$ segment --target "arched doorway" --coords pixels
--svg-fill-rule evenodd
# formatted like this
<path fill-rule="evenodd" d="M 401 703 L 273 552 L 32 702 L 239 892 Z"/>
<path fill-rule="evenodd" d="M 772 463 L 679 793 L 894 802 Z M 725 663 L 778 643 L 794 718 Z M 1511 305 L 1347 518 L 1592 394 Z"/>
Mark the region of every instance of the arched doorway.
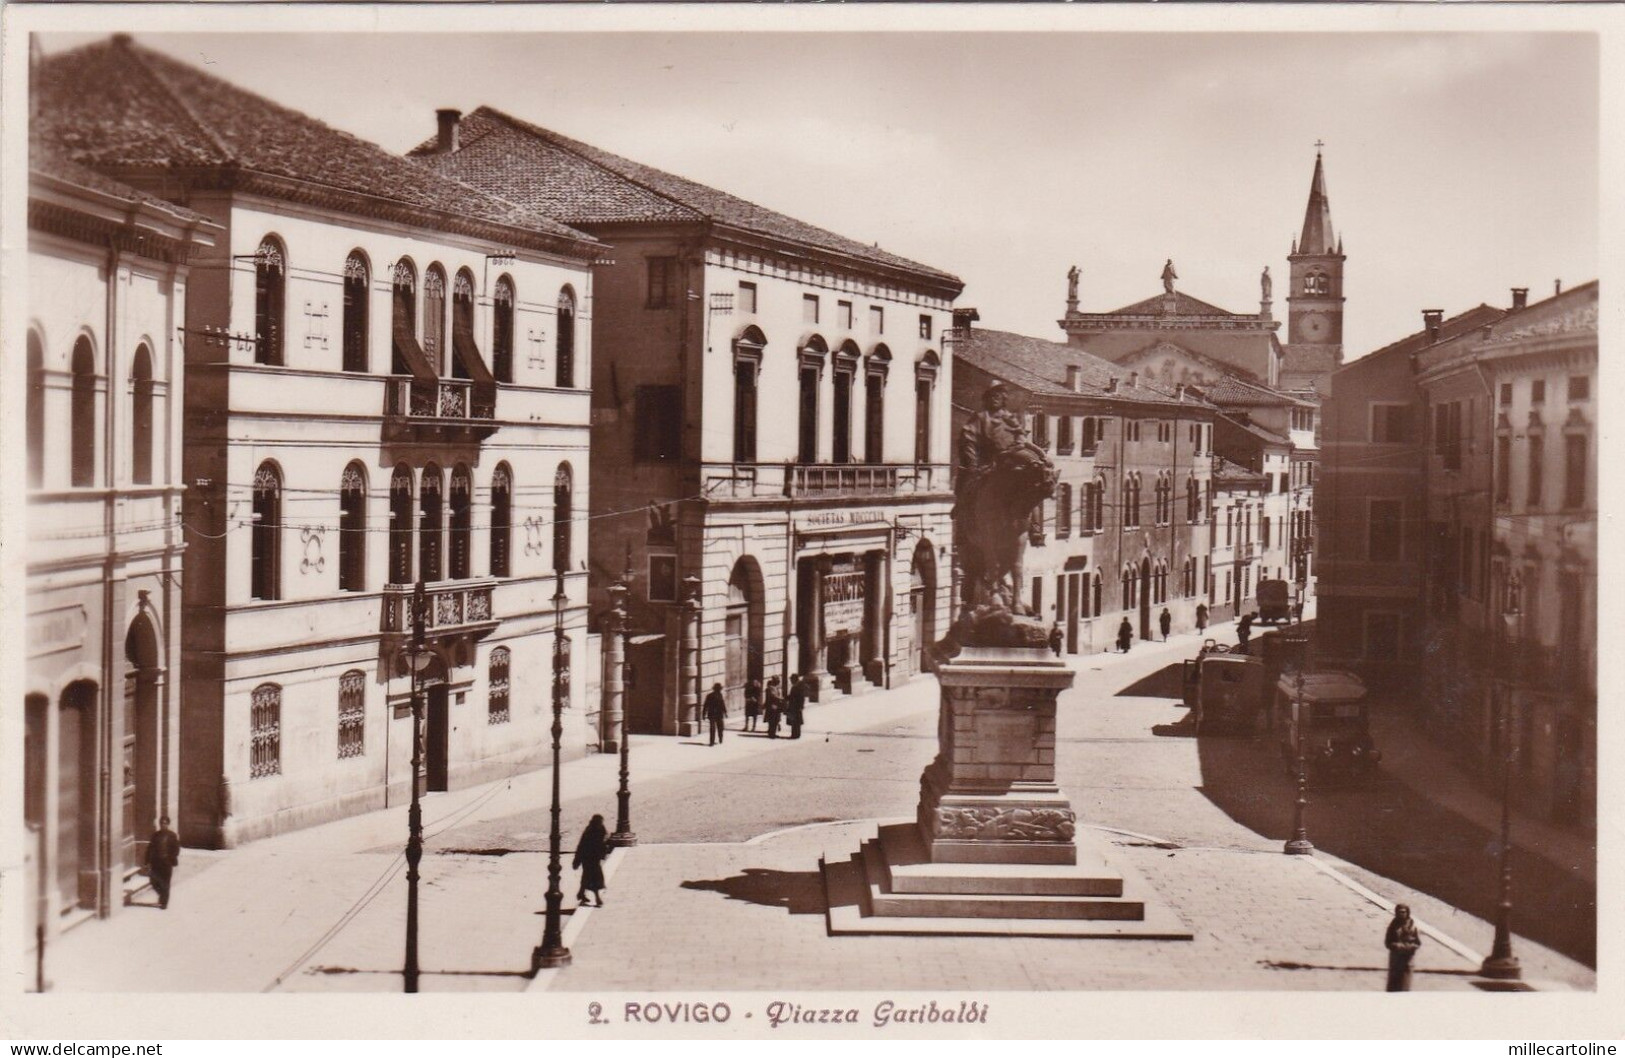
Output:
<path fill-rule="evenodd" d="M 126 675 L 123 754 L 127 764 L 123 790 L 123 837 L 125 870 L 132 873 L 144 863 L 147 840 L 156 828 L 159 813 L 160 765 L 159 681 L 160 673 L 158 637 L 149 617 L 143 613 L 132 622 L 126 636 L 125 653 L 129 668 Z"/>
<path fill-rule="evenodd" d="M 420 675 L 420 692 L 424 695 L 425 709 L 424 750 L 424 768 L 421 778 L 425 792 L 446 791 L 449 787 L 449 764 L 450 718 L 447 671 L 444 661 L 435 654 Z"/>
<path fill-rule="evenodd" d="M 1149 557 L 1144 557 L 1141 562 L 1139 577 L 1139 637 L 1142 642 L 1151 641 L 1151 585 L 1152 569 Z"/>
<path fill-rule="evenodd" d="M 725 648 L 725 693 L 730 709 L 743 708 L 745 685 L 752 680 L 763 680 L 764 659 L 765 594 L 760 567 L 754 558 L 747 556 L 737 560 L 730 576 L 724 632 Z"/>
<path fill-rule="evenodd" d="M 931 671 L 931 648 L 936 640 L 936 566 L 935 551 L 929 541 L 921 540 L 915 549 L 911 567 L 910 601 L 915 651 L 915 670 L 921 672 Z"/>
<path fill-rule="evenodd" d="M 80 679 L 66 687 L 60 701 L 58 732 L 57 877 L 61 908 L 65 911 L 80 907 L 95 908 L 97 890 L 95 804 L 96 773 L 95 760 L 98 685 L 92 681 Z"/>

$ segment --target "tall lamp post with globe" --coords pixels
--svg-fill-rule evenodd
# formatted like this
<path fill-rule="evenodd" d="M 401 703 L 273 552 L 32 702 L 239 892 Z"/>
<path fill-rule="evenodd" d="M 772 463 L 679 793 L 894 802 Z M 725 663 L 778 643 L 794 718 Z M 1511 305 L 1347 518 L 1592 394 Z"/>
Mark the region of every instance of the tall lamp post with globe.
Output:
<path fill-rule="evenodd" d="M 1480 976 L 1493 979 L 1516 980 L 1521 978 L 1521 967 L 1511 944 L 1512 890 L 1510 792 L 1515 756 L 1509 715 L 1514 705 L 1517 683 L 1514 679 L 1503 699 L 1497 720 L 1503 752 L 1502 767 L 1500 855 L 1500 890 L 1492 949 L 1481 965 Z M 1521 634 L 1521 579 L 1514 569 L 1507 579 L 1503 617 L 1508 637 L 1514 648 L 1514 674 L 1518 674 L 1522 666 L 1520 652 L 1527 649 Z"/>
<path fill-rule="evenodd" d="M 556 590 L 552 599 L 555 615 L 555 635 L 553 659 L 552 714 L 552 772 L 549 844 L 548 887 L 545 898 L 545 926 L 541 944 L 533 949 L 531 972 L 533 976 L 542 969 L 566 966 L 572 962 L 571 952 L 562 942 L 561 839 L 560 821 L 561 803 L 560 771 L 561 764 L 562 713 L 570 690 L 570 638 L 564 631 L 564 612 L 568 599 L 564 585 L 564 570 L 556 572 Z"/>
<path fill-rule="evenodd" d="M 629 749 L 630 733 L 630 719 L 627 699 L 628 643 L 626 602 L 632 572 L 629 558 L 628 567 L 621 580 L 608 588 L 611 604 L 608 624 L 610 665 L 606 678 L 610 694 L 618 700 L 620 721 L 618 734 L 620 763 L 617 796 L 617 817 L 615 830 L 608 838 L 609 847 L 616 848 L 636 846 L 637 838 L 630 825 Z"/>
<path fill-rule="evenodd" d="M 421 675 L 431 662 L 432 654 L 425 646 L 427 601 L 424 582 L 420 579 L 416 583 L 411 601 L 411 638 L 406 654 L 411 673 L 412 752 L 410 766 L 411 791 L 409 813 L 409 836 L 406 851 L 408 894 L 403 975 L 405 993 L 417 993 L 419 989 L 418 940 L 418 896 L 419 866 L 423 851 L 423 835 L 420 779 L 423 762 L 423 705 Z"/>

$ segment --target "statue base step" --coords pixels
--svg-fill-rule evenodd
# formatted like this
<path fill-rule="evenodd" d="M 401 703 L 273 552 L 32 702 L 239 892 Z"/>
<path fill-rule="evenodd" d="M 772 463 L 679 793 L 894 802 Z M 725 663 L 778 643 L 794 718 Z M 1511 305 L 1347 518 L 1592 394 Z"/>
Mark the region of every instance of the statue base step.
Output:
<path fill-rule="evenodd" d="M 926 847 L 913 826 L 888 826 L 844 860 L 828 853 L 820 862 L 827 897 L 827 924 L 830 934 L 873 934 L 1055 936 L 1189 940 L 1194 934 L 1170 909 L 1157 902 L 1144 882 L 1108 863 L 1100 846 L 1086 838 L 1078 863 L 1065 865 L 940 863 L 928 860 Z"/>

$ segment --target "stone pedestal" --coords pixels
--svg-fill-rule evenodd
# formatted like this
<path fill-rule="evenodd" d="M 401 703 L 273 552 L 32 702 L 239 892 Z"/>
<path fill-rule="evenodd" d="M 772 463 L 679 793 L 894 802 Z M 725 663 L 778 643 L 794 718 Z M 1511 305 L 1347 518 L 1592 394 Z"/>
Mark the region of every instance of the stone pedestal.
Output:
<path fill-rule="evenodd" d="M 917 819 L 921 839 L 933 863 L 996 863 L 1075 864 L 1075 813 L 1055 782 L 1056 698 L 1073 683 L 1074 673 L 1046 650 L 968 648 L 937 670 L 943 698 L 939 720 L 939 755 L 923 773 Z"/>
<path fill-rule="evenodd" d="M 1016 935 L 1190 940 L 1193 934 L 1172 911 L 1155 899 L 1146 883 L 1110 860 L 1109 843 L 1090 833 L 1078 834 L 1071 804 L 1055 782 L 1057 695 L 1071 686 L 1075 675 L 1046 649 L 967 648 L 936 671 L 942 688 L 938 757 L 924 770 L 915 825 L 888 826 L 844 859 L 827 853 L 822 862 L 830 934 Z"/>

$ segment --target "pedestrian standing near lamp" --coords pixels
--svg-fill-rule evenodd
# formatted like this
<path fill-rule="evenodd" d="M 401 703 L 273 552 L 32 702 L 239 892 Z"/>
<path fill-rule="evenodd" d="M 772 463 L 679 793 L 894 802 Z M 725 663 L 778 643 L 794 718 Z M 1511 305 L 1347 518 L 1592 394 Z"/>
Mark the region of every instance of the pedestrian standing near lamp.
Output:
<path fill-rule="evenodd" d="M 1125 615 L 1120 624 L 1117 636 L 1117 644 L 1120 652 L 1128 653 L 1131 647 L 1133 638 L 1133 629 L 1129 620 Z"/>
<path fill-rule="evenodd" d="M 777 740 L 785 703 L 778 676 L 773 676 L 768 681 L 765 691 L 765 718 L 769 737 Z M 797 680 L 799 676 L 791 676 L 792 680 Z"/>
<path fill-rule="evenodd" d="M 611 850 L 607 840 L 607 829 L 602 814 L 595 814 L 580 837 L 572 863 L 573 868 L 581 870 L 582 876 L 577 898 L 580 906 L 595 906 L 585 898 L 587 893 L 592 893 L 598 907 L 603 907 L 602 891 L 606 888 L 602 865 Z"/>
<path fill-rule="evenodd" d="M 1052 625 L 1048 640 L 1048 644 L 1053 653 L 1058 657 L 1062 654 L 1063 634 L 1058 621 Z"/>
<path fill-rule="evenodd" d="M 1199 635 L 1204 632 L 1208 622 L 1209 613 L 1208 608 L 1205 603 L 1198 603 L 1195 613 L 1196 625 L 1196 629 Z"/>
<path fill-rule="evenodd" d="M 1398 903 L 1395 907 L 1395 914 L 1387 929 L 1385 941 L 1389 954 L 1389 963 L 1386 992 L 1411 991 L 1413 958 L 1420 945 L 1419 931 L 1407 905 Z"/>
<path fill-rule="evenodd" d="M 1170 635 L 1172 620 L 1171 614 L 1168 608 L 1164 607 L 1161 612 L 1159 620 L 1160 628 L 1163 641 L 1167 641 Z"/>
<path fill-rule="evenodd" d="M 794 678 L 785 706 L 785 718 L 790 728 L 790 739 L 800 739 L 803 722 L 807 692 L 804 679 Z"/>
<path fill-rule="evenodd" d="M 178 861 L 180 846 L 177 835 L 169 828 L 171 819 L 166 815 L 160 818 L 158 827 L 149 840 L 147 851 L 147 864 L 150 881 L 159 901 L 159 909 L 167 909 L 170 895 L 172 875 Z"/>
<path fill-rule="evenodd" d="M 753 678 L 747 682 L 744 690 L 745 702 L 745 714 L 746 718 L 744 731 L 756 731 L 761 712 L 763 687 L 760 680 Z"/>
<path fill-rule="evenodd" d="M 709 745 L 714 746 L 723 741 L 725 729 L 726 706 L 721 683 L 715 683 L 703 703 L 703 713 L 709 725 Z"/>

